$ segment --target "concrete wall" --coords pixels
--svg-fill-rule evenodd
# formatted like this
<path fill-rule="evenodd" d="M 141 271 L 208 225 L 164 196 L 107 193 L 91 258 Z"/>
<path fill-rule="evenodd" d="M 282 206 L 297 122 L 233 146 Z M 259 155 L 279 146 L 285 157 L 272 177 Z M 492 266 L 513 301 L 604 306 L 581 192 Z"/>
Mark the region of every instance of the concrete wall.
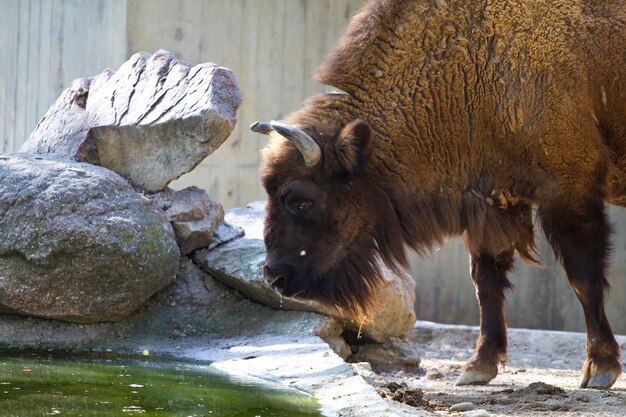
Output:
<path fill-rule="evenodd" d="M 3 0 L 0 16 L 0 37 L 2 56 L 0 62 L 0 152 L 16 152 L 23 142 L 27 139 L 39 120 L 64 89 L 70 86 L 73 79 L 97 74 L 108 67 L 116 68 L 125 61 L 127 53 L 126 16 L 126 1 L 92 0 L 88 1 L 72 0 Z"/>
<path fill-rule="evenodd" d="M 176 188 L 193 184 L 204 188 L 227 207 L 244 205 L 249 201 L 266 198 L 257 180 L 258 154 L 264 144 L 263 137 L 248 132 L 248 125 L 255 120 L 278 118 L 297 108 L 304 98 L 326 89 L 311 82 L 312 74 L 339 36 L 349 18 L 365 0 L 20 0 L 4 0 L 0 23 L 3 53 L 0 68 L 0 152 L 15 152 L 27 138 L 39 119 L 74 78 L 94 75 L 108 67 L 116 70 L 133 52 L 166 49 L 192 64 L 211 61 L 232 69 L 238 78 L 244 99 L 239 115 L 239 123 L 231 138 L 216 152 L 193 171 L 176 182 Z M 547 245 L 541 241 L 542 259 L 549 267 L 544 269 L 520 264 L 512 279 L 517 289 L 508 295 L 508 319 L 513 326 L 576 330 L 585 329 L 581 309 L 567 283 L 561 268 L 555 263 Z M 413 257 L 411 271 L 418 283 L 416 310 L 420 319 L 461 323 L 478 323 L 478 312 L 468 269 L 468 256 L 458 241 L 454 241 L 425 260 Z M 618 232 L 611 280 L 613 289 L 609 296 L 609 315 L 616 330 L 626 334 L 626 302 L 626 283 L 623 278 L 626 264 L 626 215 L 616 209 L 611 212 Z"/>

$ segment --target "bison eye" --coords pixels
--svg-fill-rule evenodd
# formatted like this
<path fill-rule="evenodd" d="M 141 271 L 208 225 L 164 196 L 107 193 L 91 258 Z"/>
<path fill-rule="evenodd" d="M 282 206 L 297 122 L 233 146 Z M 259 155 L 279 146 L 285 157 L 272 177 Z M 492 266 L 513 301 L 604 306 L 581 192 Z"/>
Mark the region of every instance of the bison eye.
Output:
<path fill-rule="evenodd" d="M 303 215 L 307 213 L 313 206 L 313 201 L 306 199 L 293 199 L 290 201 L 286 201 L 285 204 L 287 208 L 292 214 L 297 215 Z"/>

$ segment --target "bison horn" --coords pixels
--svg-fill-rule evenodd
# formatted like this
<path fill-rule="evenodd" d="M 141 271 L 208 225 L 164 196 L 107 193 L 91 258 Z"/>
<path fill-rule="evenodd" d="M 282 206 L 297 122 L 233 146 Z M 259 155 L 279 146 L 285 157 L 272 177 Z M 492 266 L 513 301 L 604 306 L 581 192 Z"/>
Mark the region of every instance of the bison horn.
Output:
<path fill-rule="evenodd" d="M 258 121 L 250 125 L 250 128 L 253 132 L 263 134 L 268 134 L 273 131 L 273 129 L 270 124 L 271 123 Z"/>
<path fill-rule="evenodd" d="M 251 130 L 257 133 L 267 134 L 273 131 L 275 131 L 292 142 L 302 155 L 305 162 L 306 166 L 311 167 L 316 165 L 321 158 L 321 148 L 307 133 L 302 130 L 281 122 L 273 121 L 268 122 L 255 122 L 250 127 Z"/>

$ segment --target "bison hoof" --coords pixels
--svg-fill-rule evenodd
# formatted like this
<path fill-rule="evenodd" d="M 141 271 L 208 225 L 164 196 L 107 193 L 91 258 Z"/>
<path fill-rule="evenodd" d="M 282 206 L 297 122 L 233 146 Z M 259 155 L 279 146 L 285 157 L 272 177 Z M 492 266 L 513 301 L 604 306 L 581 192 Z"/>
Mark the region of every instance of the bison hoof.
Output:
<path fill-rule="evenodd" d="M 472 385 L 484 385 L 490 382 L 497 374 L 497 369 L 495 374 L 492 372 L 485 372 L 477 370 L 465 370 L 457 380 L 456 383 L 457 386 Z"/>
<path fill-rule="evenodd" d="M 595 362 L 589 359 L 584 363 L 580 384 L 580 388 L 608 389 L 613 385 L 621 373 L 621 366 L 616 359 L 612 358 L 604 361 L 600 361 L 601 365 L 596 364 Z"/>
<path fill-rule="evenodd" d="M 487 355 L 476 352 L 465 365 L 463 369 L 463 372 L 456 382 L 456 385 L 460 386 L 467 385 L 482 385 L 486 384 L 497 376 L 498 372 L 498 364 L 500 364 L 504 367 L 507 357 L 506 353 L 501 353 L 497 355 Z"/>

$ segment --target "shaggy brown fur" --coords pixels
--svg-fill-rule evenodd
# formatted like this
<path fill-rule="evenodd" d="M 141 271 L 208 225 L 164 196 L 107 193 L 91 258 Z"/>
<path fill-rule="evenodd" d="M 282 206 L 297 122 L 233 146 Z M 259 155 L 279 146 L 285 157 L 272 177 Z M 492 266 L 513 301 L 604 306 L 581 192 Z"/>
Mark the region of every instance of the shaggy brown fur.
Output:
<path fill-rule="evenodd" d="M 534 242 L 531 208 L 536 205 L 543 226 L 585 310 L 589 339 L 582 386 L 609 387 L 620 373 L 619 352 L 603 309 L 609 230 L 602 202 L 626 202 L 626 87 L 626 1 L 572 0 L 529 1 L 439 0 L 371 0 L 354 19 L 317 74 L 317 81 L 342 89 L 346 94 L 314 96 L 285 121 L 309 133 L 323 150 L 320 164 L 306 168 L 299 153 L 285 140 L 274 135 L 265 153 L 261 176 L 269 196 L 265 236 L 268 252 L 266 271 L 283 294 L 317 298 L 357 316 L 371 308 L 373 291 L 380 280 L 376 256 L 393 268 L 406 264 L 404 244 L 423 254 L 452 235 L 463 234 L 472 259 L 472 273 L 481 306 L 481 335 L 475 356 L 466 367 L 466 373 L 482 384 L 494 377 L 493 368 L 506 354 L 505 322 L 501 307 L 514 251 L 533 262 Z"/>

